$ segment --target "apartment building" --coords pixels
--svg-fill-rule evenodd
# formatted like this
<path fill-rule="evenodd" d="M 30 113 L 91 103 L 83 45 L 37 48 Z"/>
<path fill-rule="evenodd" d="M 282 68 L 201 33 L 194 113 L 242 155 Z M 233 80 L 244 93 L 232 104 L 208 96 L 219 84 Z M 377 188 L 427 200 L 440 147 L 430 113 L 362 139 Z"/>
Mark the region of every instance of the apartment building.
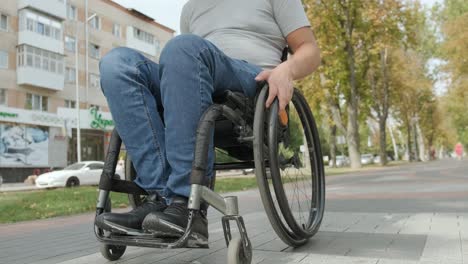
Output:
<path fill-rule="evenodd" d="M 139 11 L 126 8 L 110 0 L 3 0 L 0 6 L 0 174 L 6 183 L 21 181 L 29 175 L 42 172 L 52 167 L 64 167 L 77 160 L 77 146 L 76 131 L 77 123 L 76 94 L 78 81 L 81 136 L 82 160 L 103 160 L 113 124 L 105 99 L 100 88 L 99 59 L 113 48 L 123 46 L 134 48 L 157 62 L 161 50 L 167 41 L 173 37 L 175 31 L 158 23 L 152 18 Z"/>

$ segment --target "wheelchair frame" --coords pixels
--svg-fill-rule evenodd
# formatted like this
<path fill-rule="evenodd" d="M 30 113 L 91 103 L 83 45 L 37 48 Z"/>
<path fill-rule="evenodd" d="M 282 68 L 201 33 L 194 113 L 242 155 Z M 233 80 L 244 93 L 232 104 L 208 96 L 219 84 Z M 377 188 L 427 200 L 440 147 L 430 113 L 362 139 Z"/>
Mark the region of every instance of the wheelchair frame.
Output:
<path fill-rule="evenodd" d="M 223 197 L 212 190 L 206 182 L 206 174 L 208 155 L 208 151 L 210 147 L 210 137 L 214 132 L 216 120 L 220 118 L 225 118 L 234 124 L 238 131 L 237 142 L 249 144 L 254 149 L 255 142 L 252 130 L 246 123 L 246 118 L 238 109 L 245 103 L 233 93 L 228 92 L 226 96 L 237 108 L 232 108 L 225 104 L 212 104 L 201 117 L 197 130 L 194 159 L 191 174 L 191 191 L 188 204 L 189 212 L 189 219 L 184 234 L 178 239 L 157 239 L 148 234 L 148 236 L 133 236 L 113 234 L 94 226 L 96 238 L 104 245 L 101 251 L 105 257 L 111 260 L 116 260 L 122 256 L 125 250 L 125 246 L 137 246 L 168 249 L 177 248 L 208 248 L 208 241 L 201 243 L 192 232 L 193 216 L 200 213 L 202 202 L 207 203 L 223 214 L 222 224 L 226 242 L 228 248 L 240 252 L 239 263 L 250 263 L 252 256 L 252 246 L 247 234 L 243 218 L 239 214 L 238 201 L 236 196 Z M 122 142 L 122 141 L 115 129 L 112 134 L 104 166 L 99 185 L 99 194 L 96 209 L 96 216 L 111 210 L 109 195 L 111 191 L 139 195 L 146 195 L 147 193 L 133 182 L 125 180 L 115 179 L 115 170 Z M 243 169 L 256 167 L 255 161 L 242 161 L 229 163 L 215 164 L 214 170 Z M 235 222 L 240 233 L 240 243 L 230 243 L 232 238 L 230 222 Z M 257 94 L 256 99 L 261 92 L 267 93 L 268 85 L 264 84 Z M 320 193 L 321 197 L 318 202 L 323 203 L 325 193 Z M 115 256 L 110 255 L 109 249 L 114 252 Z M 277 110 L 278 103 L 276 99 L 274 103 Z M 321 210 L 323 215 L 323 204 L 321 204 Z"/>

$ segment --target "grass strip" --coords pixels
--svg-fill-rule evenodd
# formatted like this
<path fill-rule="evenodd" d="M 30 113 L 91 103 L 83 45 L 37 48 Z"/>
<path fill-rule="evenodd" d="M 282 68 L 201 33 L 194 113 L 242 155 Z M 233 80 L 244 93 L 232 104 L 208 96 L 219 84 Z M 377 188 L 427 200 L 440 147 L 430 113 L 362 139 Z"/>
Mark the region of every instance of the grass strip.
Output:
<path fill-rule="evenodd" d="M 48 190 L 9 192 L 0 193 L 0 223 L 12 223 L 22 221 L 33 220 L 91 212 L 95 210 L 98 191 L 96 186 L 84 186 L 77 188 L 63 188 Z M 257 187 L 257 183 L 253 174 L 240 177 L 220 177 L 216 182 L 215 190 L 219 193 L 225 193 L 252 189 Z M 112 208 L 124 208 L 129 206 L 127 195 L 118 193 L 111 193 Z M 348 168 L 327 169 L 326 176 L 343 174 L 356 171 Z M 374 169 L 378 167 L 372 166 L 367 169 Z"/>
<path fill-rule="evenodd" d="M 12 223 L 22 221 L 42 219 L 60 216 L 70 215 L 94 211 L 96 205 L 98 190 L 96 186 L 83 186 L 76 188 L 61 188 L 48 190 L 9 192 L 0 193 L 0 223 Z M 222 193 L 238 191 L 255 188 L 257 184 L 254 177 L 244 177 L 240 178 L 223 178 L 216 181 L 216 191 Z M 129 206 L 127 195 L 119 193 L 111 193 L 112 208 L 124 208 Z"/>

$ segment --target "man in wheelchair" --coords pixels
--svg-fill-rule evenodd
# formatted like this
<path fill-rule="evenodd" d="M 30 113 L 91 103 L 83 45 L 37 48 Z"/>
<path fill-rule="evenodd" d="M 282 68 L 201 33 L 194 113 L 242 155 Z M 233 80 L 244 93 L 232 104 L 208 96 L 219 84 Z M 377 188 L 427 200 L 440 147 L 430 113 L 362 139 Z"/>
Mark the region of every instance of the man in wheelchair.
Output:
<path fill-rule="evenodd" d="M 278 97 L 280 110 L 285 109 L 292 97 L 293 91 L 293 81 L 305 77 L 316 69 L 320 62 L 319 50 L 300 0 L 191 0 L 184 6 L 181 18 L 181 34 L 168 42 L 161 53 L 159 65 L 134 50 L 121 47 L 110 51 L 101 61 L 100 66 L 102 90 L 107 99 L 118 132 L 123 141 L 137 173 L 136 184 L 149 194 L 142 205 L 126 213 L 103 213 L 96 218 L 96 225 L 105 230 L 122 234 L 138 234 L 149 233 L 156 237 L 166 238 L 182 235 L 172 231 L 187 226 L 189 212 L 187 205 L 190 192 L 190 175 L 194 153 L 197 125 L 203 113 L 213 102 L 213 96 L 229 90 L 242 93 L 250 98 L 256 95 L 257 82 L 267 81 L 269 85 L 267 107 Z M 208 240 L 206 215 L 201 214 L 193 221 L 193 232 Z M 287 45 L 294 53 L 286 62 L 281 62 L 281 53 Z M 214 157 L 214 148 L 210 148 L 208 161 L 212 166 Z M 211 166 L 208 176 L 214 174 Z"/>

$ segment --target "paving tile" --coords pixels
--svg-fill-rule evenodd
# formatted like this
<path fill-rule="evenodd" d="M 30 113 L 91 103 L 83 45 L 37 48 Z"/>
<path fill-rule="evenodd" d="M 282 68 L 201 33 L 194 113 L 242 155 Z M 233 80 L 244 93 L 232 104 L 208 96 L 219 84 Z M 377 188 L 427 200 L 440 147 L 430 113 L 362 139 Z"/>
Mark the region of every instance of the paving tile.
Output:
<path fill-rule="evenodd" d="M 257 262 L 257 263 L 268 264 L 274 264 L 295 263 L 299 263 L 310 254 L 304 253 L 292 253 L 286 254 L 282 252 L 277 252 L 263 251 L 255 250 L 254 253 L 255 258 Z"/>

